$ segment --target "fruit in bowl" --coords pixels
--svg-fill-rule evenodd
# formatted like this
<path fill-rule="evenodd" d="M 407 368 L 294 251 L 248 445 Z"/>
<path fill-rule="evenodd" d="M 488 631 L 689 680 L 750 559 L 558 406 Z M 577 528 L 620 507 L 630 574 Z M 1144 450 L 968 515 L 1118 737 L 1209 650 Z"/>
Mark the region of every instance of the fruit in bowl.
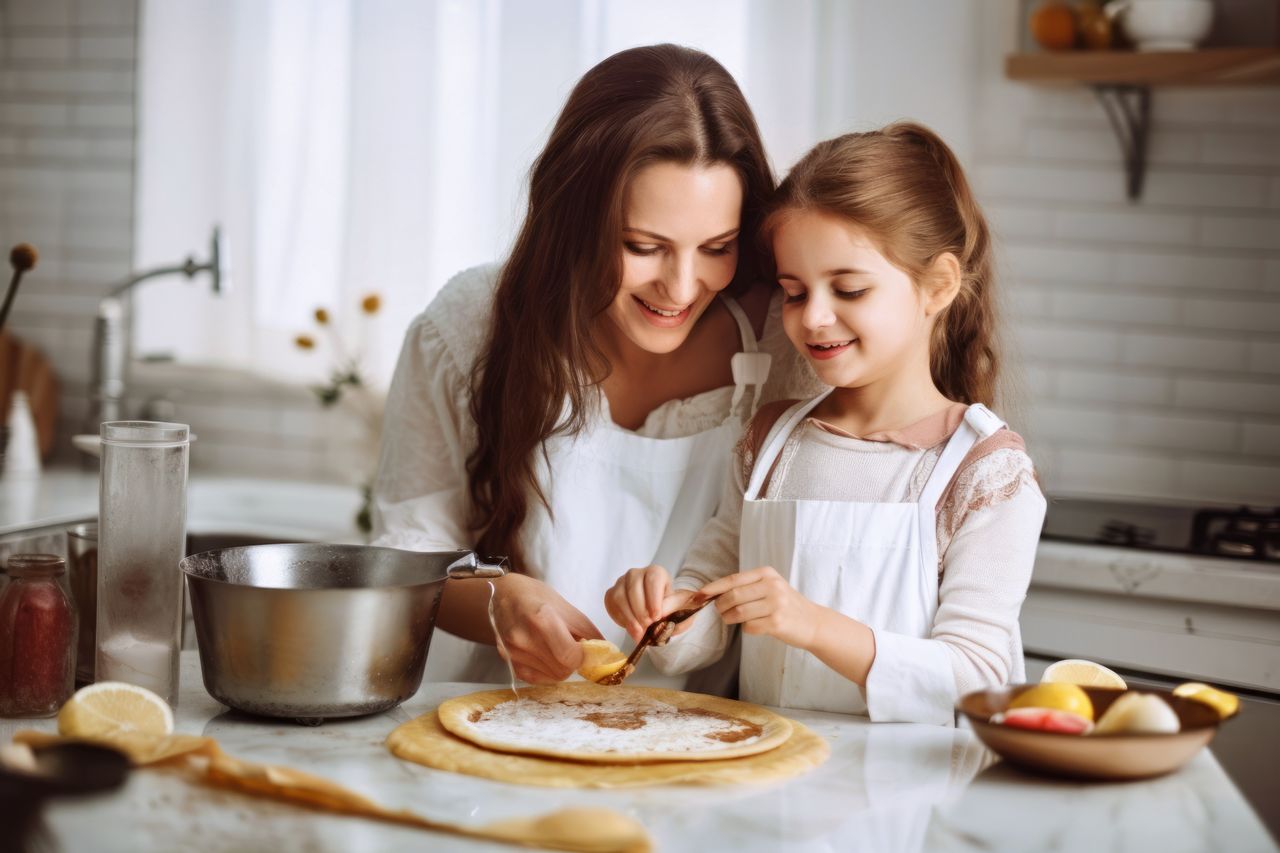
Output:
<path fill-rule="evenodd" d="M 1075 778 L 1117 780 L 1156 777 L 1180 768 L 1208 744 L 1224 719 L 1214 703 L 1229 708 L 1231 696 L 1203 685 L 1185 685 L 1176 692 L 1051 683 L 1013 685 L 970 693 L 961 698 L 956 707 L 983 743 L 1013 765 L 1038 773 Z"/>
<path fill-rule="evenodd" d="M 1152 694 L 1127 690 L 1116 699 L 1098 721 L 1093 733 L 1097 735 L 1120 734 L 1176 734 L 1181 727 L 1178 715 L 1164 700 Z"/>

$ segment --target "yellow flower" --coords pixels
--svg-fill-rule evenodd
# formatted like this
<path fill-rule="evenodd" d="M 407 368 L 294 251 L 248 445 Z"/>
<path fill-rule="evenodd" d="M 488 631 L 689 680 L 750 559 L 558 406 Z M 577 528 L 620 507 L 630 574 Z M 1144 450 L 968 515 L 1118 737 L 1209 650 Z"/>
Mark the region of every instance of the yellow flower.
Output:
<path fill-rule="evenodd" d="M 371 315 L 375 314 L 379 311 L 381 304 L 379 295 L 375 294 L 369 294 L 364 297 L 361 303 L 361 307 L 364 313 Z"/>
<path fill-rule="evenodd" d="M 295 337 L 295 344 L 299 349 L 308 350 L 314 349 L 316 345 L 315 340 L 309 335 L 302 334 Z"/>
<path fill-rule="evenodd" d="M 318 325 L 324 326 L 329 323 L 329 313 L 324 307 L 317 307 L 314 312 L 314 318 Z"/>

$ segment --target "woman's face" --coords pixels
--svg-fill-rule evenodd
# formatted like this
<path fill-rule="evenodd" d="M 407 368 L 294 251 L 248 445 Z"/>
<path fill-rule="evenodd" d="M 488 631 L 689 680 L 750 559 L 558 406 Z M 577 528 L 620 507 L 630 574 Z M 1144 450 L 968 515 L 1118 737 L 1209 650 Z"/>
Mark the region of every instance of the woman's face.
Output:
<path fill-rule="evenodd" d="M 798 211 L 786 217 L 772 235 L 778 283 L 784 291 L 783 326 L 794 346 L 805 355 L 821 382 L 842 388 L 862 387 L 897 374 L 903 367 L 922 357 L 927 366 L 931 324 L 927 301 L 908 273 L 890 263 L 866 231 L 846 220 L 822 212 Z"/>
<path fill-rule="evenodd" d="M 733 280 L 738 260 L 738 240 L 743 194 L 740 178 L 734 169 L 723 164 L 693 166 L 666 162 L 649 165 L 636 174 L 627 190 L 622 236 L 622 281 L 608 315 L 625 337 L 649 353 L 664 354 L 679 348 L 714 297 Z"/>

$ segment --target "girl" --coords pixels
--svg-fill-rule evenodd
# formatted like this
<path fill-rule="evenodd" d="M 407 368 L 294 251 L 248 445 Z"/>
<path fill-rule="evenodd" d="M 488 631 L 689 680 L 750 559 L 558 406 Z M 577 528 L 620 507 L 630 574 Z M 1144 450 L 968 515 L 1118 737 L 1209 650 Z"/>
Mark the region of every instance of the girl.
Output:
<path fill-rule="evenodd" d="M 780 187 L 762 228 L 785 299 L 783 321 L 788 337 L 830 389 L 807 401 L 784 401 L 760 409 L 740 444 L 734 493 L 699 536 L 673 585 L 660 565 L 623 575 L 605 597 L 610 614 L 634 636 L 653 617 L 709 596 L 719 597 L 653 658 L 665 672 L 701 666 L 724 651 L 732 625 L 743 626 L 740 696 L 764 704 L 866 714 L 873 720 L 953 723 L 953 703 L 962 692 L 1024 679 L 1018 616 L 1030 577 L 1045 505 L 1023 442 L 983 405 L 993 401 L 998 371 L 990 233 L 953 153 L 934 133 L 919 125 L 904 123 L 823 142 L 801 160 Z"/>
<path fill-rule="evenodd" d="M 788 344 L 781 325 L 781 304 L 743 234 L 754 234 L 775 184 L 752 113 L 733 77 L 707 54 L 671 44 L 625 50 L 597 64 L 576 84 L 531 172 L 527 215 L 506 262 L 466 271 L 449 283 L 410 328 L 390 390 L 374 502 L 376 543 L 415 550 L 467 547 L 510 558 L 515 571 L 496 582 L 496 624 L 520 679 L 533 682 L 561 681 L 582 663 L 581 638 L 625 636 L 607 617 L 599 595 L 621 571 L 655 562 L 677 564 L 716 509 L 736 436 L 763 392 L 773 399 L 816 392 L 816 378 Z M 487 584 L 458 583 L 444 591 L 437 632 L 426 669 L 429 680 L 498 681 L 509 677 L 493 646 Z"/>

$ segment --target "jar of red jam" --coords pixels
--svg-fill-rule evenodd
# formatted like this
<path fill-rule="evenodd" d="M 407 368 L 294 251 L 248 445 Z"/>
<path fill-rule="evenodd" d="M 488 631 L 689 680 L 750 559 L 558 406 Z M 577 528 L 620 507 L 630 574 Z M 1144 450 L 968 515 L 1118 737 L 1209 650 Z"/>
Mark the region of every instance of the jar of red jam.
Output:
<path fill-rule="evenodd" d="M 62 557 L 44 554 L 24 554 L 10 556 L 7 562 L 8 583 L 0 593 L 0 717 L 49 716 L 55 714 L 74 690 L 76 639 L 77 629 L 74 608 L 59 582 L 66 569 Z"/>

